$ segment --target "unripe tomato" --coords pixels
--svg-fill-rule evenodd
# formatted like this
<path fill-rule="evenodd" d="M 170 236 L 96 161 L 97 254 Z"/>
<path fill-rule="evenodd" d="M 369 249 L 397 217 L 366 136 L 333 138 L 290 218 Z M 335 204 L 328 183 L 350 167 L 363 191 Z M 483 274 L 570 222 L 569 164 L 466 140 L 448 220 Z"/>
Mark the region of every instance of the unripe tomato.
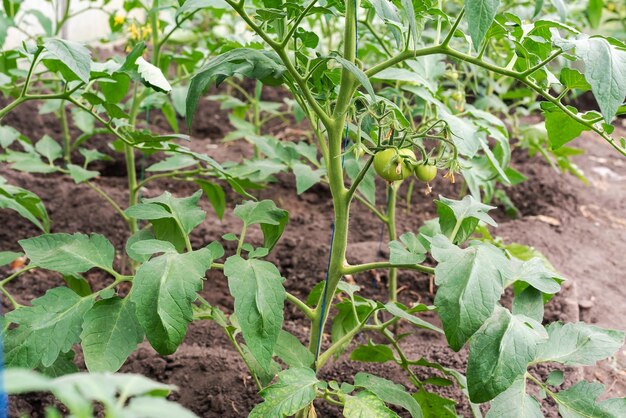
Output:
<path fill-rule="evenodd" d="M 432 165 L 418 165 L 415 169 L 415 173 L 418 179 L 423 182 L 428 183 L 433 180 L 436 176 L 438 171 L 436 166 Z"/>
<path fill-rule="evenodd" d="M 376 173 L 388 182 L 403 180 L 409 177 L 413 172 L 411 163 L 402 157 L 409 157 L 415 161 L 415 154 L 412 150 L 407 148 L 399 150 L 393 148 L 389 148 L 378 152 L 374 155 L 374 166 Z"/>

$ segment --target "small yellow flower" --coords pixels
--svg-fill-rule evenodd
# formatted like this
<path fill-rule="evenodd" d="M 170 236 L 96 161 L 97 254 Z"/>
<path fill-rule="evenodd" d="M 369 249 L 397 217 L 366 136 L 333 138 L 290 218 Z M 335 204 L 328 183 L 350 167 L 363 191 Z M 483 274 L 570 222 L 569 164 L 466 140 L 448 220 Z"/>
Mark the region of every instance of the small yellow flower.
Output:
<path fill-rule="evenodd" d="M 454 173 L 453 171 L 449 171 L 444 175 L 444 179 L 445 178 L 449 179 L 450 183 L 454 184 L 455 182 L 455 178 Z"/>
<path fill-rule="evenodd" d="M 125 16 L 121 15 L 115 15 L 114 18 L 114 24 L 115 26 L 119 26 L 123 24 L 125 21 Z"/>
<path fill-rule="evenodd" d="M 135 40 L 139 40 L 140 38 L 140 30 L 136 24 L 134 23 L 132 23 L 129 28 L 130 35 L 131 39 Z"/>

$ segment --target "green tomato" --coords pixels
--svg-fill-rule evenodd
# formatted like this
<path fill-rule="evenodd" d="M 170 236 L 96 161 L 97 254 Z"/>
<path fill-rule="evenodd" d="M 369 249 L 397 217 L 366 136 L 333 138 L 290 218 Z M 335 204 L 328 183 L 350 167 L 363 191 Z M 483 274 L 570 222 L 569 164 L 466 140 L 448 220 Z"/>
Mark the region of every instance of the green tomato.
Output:
<path fill-rule="evenodd" d="M 377 174 L 388 182 L 392 182 L 406 179 L 413 173 L 412 164 L 403 157 L 408 157 L 413 160 L 415 160 L 415 154 L 412 150 L 407 148 L 399 150 L 393 148 L 390 148 L 377 152 L 374 157 L 374 167 Z"/>
<path fill-rule="evenodd" d="M 423 182 L 428 183 L 433 180 L 436 176 L 438 171 L 436 166 L 432 165 L 418 165 L 415 169 L 415 173 L 418 179 Z"/>

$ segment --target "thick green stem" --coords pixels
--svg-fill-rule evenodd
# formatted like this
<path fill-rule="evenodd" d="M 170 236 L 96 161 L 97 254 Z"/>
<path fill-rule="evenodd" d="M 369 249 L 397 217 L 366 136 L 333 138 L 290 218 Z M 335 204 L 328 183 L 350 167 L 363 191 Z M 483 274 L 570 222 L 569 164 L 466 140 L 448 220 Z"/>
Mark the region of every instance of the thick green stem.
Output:
<path fill-rule="evenodd" d="M 388 269 L 392 268 L 401 269 L 414 270 L 429 274 L 434 274 L 435 270 L 434 268 L 426 266 L 419 264 L 394 264 L 390 262 L 382 261 L 380 262 L 375 262 L 363 264 L 355 265 L 348 265 L 344 266 L 343 270 L 343 274 L 349 275 L 355 274 L 366 271 L 369 271 L 377 269 Z"/>
<path fill-rule="evenodd" d="M 396 214 L 396 208 L 397 192 L 400 182 L 397 182 L 388 186 L 388 195 L 387 220 L 386 224 L 388 229 L 389 241 L 397 240 L 397 235 L 395 222 Z M 397 269 L 393 267 L 389 269 L 389 301 L 397 301 Z"/>
<path fill-rule="evenodd" d="M 151 63 L 158 67 L 160 58 L 160 49 L 162 45 L 159 41 L 159 0 L 154 0 L 152 9 L 149 13 L 150 15 L 150 21 L 151 33 L 153 49 Z"/>
<path fill-rule="evenodd" d="M 65 106 L 65 101 L 62 99 L 60 107 L 60 120 L 63 136 L 63 147 L 64 161 L 66 165 L 71 163 L 71 154 L 72 148 L 71 143 L 71 139 Z"/>
<path fill-rule="evenodd" d="M 313 353 L 318 354 L 323 331 L 337 286 L 343 275 L 348 237 L 349 215 L 350 200 L 344 182 L 344 172 L 342 162 L 342 143 L 347 111 L 351 103 L 351 99 L 354 92 L 354 76 L 350 71 L 343 69 L 338 98 L 331 121 L 322 119 L 327 129 L 329 142 L 328 177 L 334 208 L 334 228 L 326 288 L 315 310 L 310 333 L 309 348 Z M 346 16 L 344 32 L 344 59 L 354 63 L 356 57 L 356 9 L 358 5 L 356 1 L 347 1 L 346 6 Z"/>
<path fill-rule="evenodd" d="M 128 144 L 124 144 L 125 161 L 127 169 L 129 201 L 129 207 L 137 204 L 138 203 L 137 176 L 135 160 L 134 148 Z M 131 217 L 129 220 L 129 224 L 131 235 L 136 233 L 138 229 L 137 220 Z"/>

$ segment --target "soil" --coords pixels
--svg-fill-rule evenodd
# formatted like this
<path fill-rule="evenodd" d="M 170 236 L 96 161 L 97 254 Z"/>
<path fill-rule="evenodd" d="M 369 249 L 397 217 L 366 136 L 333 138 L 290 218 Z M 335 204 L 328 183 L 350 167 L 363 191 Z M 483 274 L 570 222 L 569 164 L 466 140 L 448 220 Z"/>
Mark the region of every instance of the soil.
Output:
<path fill-rule="evenodd" d="M 574 143 L 588 152 L 575 160 L 588 176 L 591 185 L 586 186 L 574 177 L 556 173 L 541 158 L 529 158 L 522 150 L 514 152 L 514 167 L 529 177 L 529 181 L 506 191 L 521 212 L 519 219 L 509 219 L 500 208 L 495 215 L 501 226 L 492 232 L 508 242 L 518 242 L 535 246 L 568 278 L 561 293 L 547 304 L 546 317 L 550 320 L 576 321 L 581 319 L 606 327 L 625 329 L 626 301 L 626 219 L 621 217 L 626 211 L 626 161 L 600 140 L 589 134 L 585 134 Z M 191 323 L 186 339 L 175 354 L 161 357 L 145 342 L 129 359 L 120 371 L 144 374 L 159 381 L 176 385 L 180 389 L 170 396 L 202 417 L 242 417 L 261 400 L 243 364 L 220 328 L 210 322 Z M 280 175 L 275 183 L 257 193 L 259 198 L 274 199 L 278 206 L 289 211 L 290 221 L 281 240 L 269 258 L 283 273 L 286 289 L 302 299 L 316 283 L 324 279 L 329 247 L 332 213 L 328 188 L 319 184 L 298 197 L 292 175 Z M 0 172 L 10 183 L 32 190 L 44 200 L 52 220 L 52 232 L 101 233 L 111 240 L 118 250 L 117 266 L 121 266 L 124 243 L 128 236 L 126 225 L 93 190 L 61 176 L 18 173 L 0 165 Z M 220 161 L 236 160 L 251 154 L 250 145 L 244 142 L 219 143 L 229 128 L 226 115 L 216 104 L 204 102 L 193 126 L 191 147 Z M 351 212 L 350 262 L 385 260 L 386 245 L 379 221 L 365 208 L 356 202 Z M 410 358 L 422 357 L 460 371 L 466 369 L 467 351 L 453 352 L 440 336 L 418 331 L 401 342 Z M 582 376 L 605 383 L 607 397 L 626 396 L 626 351 L 621 350 L 616 357 L 583 370 L 568 370 L 564 388 Z M 350 382 L 356 371 L 366 371 L 409 386 L 409 381 L 398 366 L 352 362 L 344 355 L 321 370 L 321 378 Z M 126 186 L 123 156 L 108 149 L 106 137 L 96 137 L 90 145 L 113 156 L 113 160 L 98 167 L 103 175 L 97 179 L 98 185 L 121 202 L 125 201 Z M 35 107 L 28 105 L 4 120 L 34 140 L 46 133 L 58 139 L 60 131 L 54 118 L 49 115 L 39 115 Z M 7 287 L 20 303 L 27 303 L 51 287 L 64 284 L 59 275 L 45 271 L 32 271 Z M 420 190 L 414 197 L 410 210 L 404 198 L 399 199 L 398 232 L 416 231 L 423 222 L 435 216 L 433 200 Z M 217 220 L 207 201 L 202 201 L 208 219 L 193 232 L 192 241 L 196 247 L 218 240 L 225 232 L 239 232 L 242 223 L 227 210 L 223 220 Z M 17 240 L 40 234 L 36 228 L 12 212 L 3 210 L 0 217 L 0 236 L 1 250 L 19 250 Z M 400 301 L 432 303 L 428 275 L 402 271 L 399 276 Z M 202 296 L 227 312 L 232 312 L 233 304 L 223 274 L 210 270 Z M 40 418 L 51 397 L 37 395 L 11 398 L 11 416 L 27 415 Z M 382 272 L 376 274 L 359 274 L 353 278 L 367 297 L 385 300 L 387 276 Z M 156 196 L 167 190 L 184 197 L 196 191 L 193 184 L 170 181 L 151 182 L 142 194 L 148 197 Z M 306 342 L 308 330 L 304 316 L 287 303 L 284 327 Z M 429 386 L 434 391 L 459 401 L 458 414 L 470 417 L 469 406 L 457 386 L 439 387 Z M 457 199 L 461 189 L 459 182 L 453 186 L 440 177 L 433 184 L 434 193 Z M 301 140 L 306 126 L 270 126 L 272 133 L 281 133 L 291 140 Z M 318 403 L 318 417 L 341 417 L 339 409 Z M 87 278 L 98 288 L 108 279 L 95 271 Z M 232 209 L 242 198 L 227 190 L 228 207 Z M 554 405 L 544 402 L 545 416 L 557 416 Z M 435 374 L 431 369 L 417 368 L 416 373 L 423 378 Z M 260 242 L 263 237 L 258 229 L 249 232 L 250 239 Z M 164 125 L 157 115 L 150 122 L 155 130 Z M 361 344 L 376 336 L 363 334 L 355 339 Z M 384 201 L 384 187 L 379 187 L 378 201 Z M 534 370 L 539 376 L 547 376 L 548 369 Z M 436 322 L 436 317 L 425 315 L 426 319 Z M 233 246 L 226 242 L 227 253 Z"/>

